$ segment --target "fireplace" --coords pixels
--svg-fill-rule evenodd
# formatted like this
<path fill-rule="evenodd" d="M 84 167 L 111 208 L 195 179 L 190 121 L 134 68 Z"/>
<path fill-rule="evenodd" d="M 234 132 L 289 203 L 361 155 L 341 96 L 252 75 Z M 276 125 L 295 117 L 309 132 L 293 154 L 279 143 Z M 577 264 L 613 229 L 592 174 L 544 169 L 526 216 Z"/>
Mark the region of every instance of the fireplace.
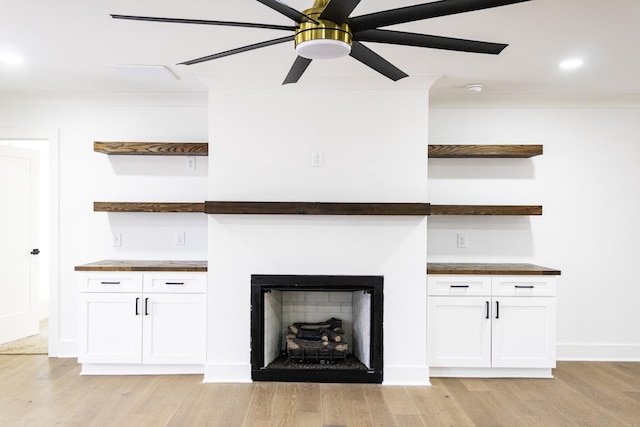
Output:
<path fill-rule="evenodd" d="M 336 383 L 383 383 L 383 276 L 263 275 L 251 275 L 251 379 L 257 381 L 327 382 Z"/>

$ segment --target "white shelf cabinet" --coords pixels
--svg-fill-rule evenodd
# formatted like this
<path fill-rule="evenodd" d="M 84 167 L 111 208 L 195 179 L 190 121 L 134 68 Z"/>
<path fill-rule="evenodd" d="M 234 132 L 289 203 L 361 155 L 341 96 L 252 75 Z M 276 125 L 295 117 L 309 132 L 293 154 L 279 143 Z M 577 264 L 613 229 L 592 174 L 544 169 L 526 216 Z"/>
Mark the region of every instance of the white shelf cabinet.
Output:
<path fill-rule="evenodd" d="M 556 278 L 547 276 L 515 276 L 429 275 L 428 280 L 428 350 L 431 376 L 486 377 L 551 377 L 556 361 L 555 343 L 556 305 Z"/>
<path fill-rule="evenodd" d="M 83 364 L 83 374 L 202 373 L 204 365 L 206 352 L 206 273 L 136 272 L 95 272 L 79 274 L 80 298 L 79 362 Z"/>

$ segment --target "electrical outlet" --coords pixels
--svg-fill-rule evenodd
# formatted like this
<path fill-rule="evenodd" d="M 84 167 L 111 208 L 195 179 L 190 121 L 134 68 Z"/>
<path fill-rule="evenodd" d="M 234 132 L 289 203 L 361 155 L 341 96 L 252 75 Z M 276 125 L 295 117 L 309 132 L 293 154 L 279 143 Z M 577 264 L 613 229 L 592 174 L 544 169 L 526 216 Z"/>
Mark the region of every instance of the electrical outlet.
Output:
<path fill-rule="evenodd" d="M 183 231 L 177 231 L 175 234 L 175 245 L 178 246 L 184 246 L 185 244 L 185 232 Z"/>
<path fill-rule="evenodd" d="M 458 234 L 457 237 L 457 247 L 460 248 L 467 248 L 468 246 L 468 236 L 465 234 Z"/>
<path fill-rule="evenodd" d="M 112 236 L 112 246 L 115 247 L 121 247 L 122 243 L 122 234 L 120 233 L 113 233 Z"/>
<path fill-rule="evenodd" d="M 192 156 L 187 156 L 186 159 L 186 170 L 194 172 L 196 169 L 196 157 Z"/>
<path fill-rule="evenodd" d="M 312 157 L 311 166 L 314 167 L 324 167 L 324 152 L 322 151 L 312 151 Z"/>

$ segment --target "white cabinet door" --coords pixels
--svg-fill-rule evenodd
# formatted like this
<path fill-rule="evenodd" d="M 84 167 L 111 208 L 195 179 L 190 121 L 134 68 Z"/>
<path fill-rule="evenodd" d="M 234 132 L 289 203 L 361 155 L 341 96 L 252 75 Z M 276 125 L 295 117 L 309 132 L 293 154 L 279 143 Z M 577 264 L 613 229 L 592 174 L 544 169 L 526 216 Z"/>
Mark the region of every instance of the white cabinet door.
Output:
<path fill-rule="evenodd" d="M 143 363 L 158 364 L 201 364 L 205 362 L 206 342 L 205 328 L 206 318 L 206 294 L 145 294 L 143 304 L 143 328 L 144 332 L 143 349 Z"/>
<path fill-rule="evenodd" d="M 428 344 L 429 364 L 433 367 L 489 367 L 491 362 L 491 336 L 490 297 L 450 297 L 430 296 L 428 300 Z"/>
<path fill-rule="evenodd" d="M 492 330 L 492 351 L 492 367 L 545 368 L 554 368 L 556 361 L 556 335 L 555 331 L 556 315 L 556 303 L 554 297 L 498 297 L 493 299 Z"/>
<path fill-rule="evenodd" d="M 80 316 L 79 363 L 142 363 L 142 317 L 141 294 L 129 293 L 80 293 Z"/>

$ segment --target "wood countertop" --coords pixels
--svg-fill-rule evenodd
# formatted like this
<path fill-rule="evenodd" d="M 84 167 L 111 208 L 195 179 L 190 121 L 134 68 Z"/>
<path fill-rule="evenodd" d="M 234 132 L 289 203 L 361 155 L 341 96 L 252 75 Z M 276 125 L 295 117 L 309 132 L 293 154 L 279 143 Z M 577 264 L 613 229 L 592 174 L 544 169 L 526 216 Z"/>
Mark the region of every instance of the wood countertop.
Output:
<path fill-rule="evenodd" d="M 187 261 L 165 260 L 103 260 L 95 262 L 81 265 L 75 267 L 75 271 L 121 271 L 140 272 L 151 271 L 174 272 L 207 272 L 207 261 Z"/>
<path fill-rule="evenodd" d="M 560 275 L 562 271 L 554 269 L 527 263 L 427 263 L 427 274 L 472 275 Z"/>
<path fill-rule="evenodd" d="M 427 263 L 427 274 L 496 275 L 561 275 L 560 270 L 524 263 Z M 74 271 L 122 271 L 141 272 L 150 271 L 207 272 L 207 261 L 146 260 L 103 260 L 95 262 L 76 266 Z"/>

